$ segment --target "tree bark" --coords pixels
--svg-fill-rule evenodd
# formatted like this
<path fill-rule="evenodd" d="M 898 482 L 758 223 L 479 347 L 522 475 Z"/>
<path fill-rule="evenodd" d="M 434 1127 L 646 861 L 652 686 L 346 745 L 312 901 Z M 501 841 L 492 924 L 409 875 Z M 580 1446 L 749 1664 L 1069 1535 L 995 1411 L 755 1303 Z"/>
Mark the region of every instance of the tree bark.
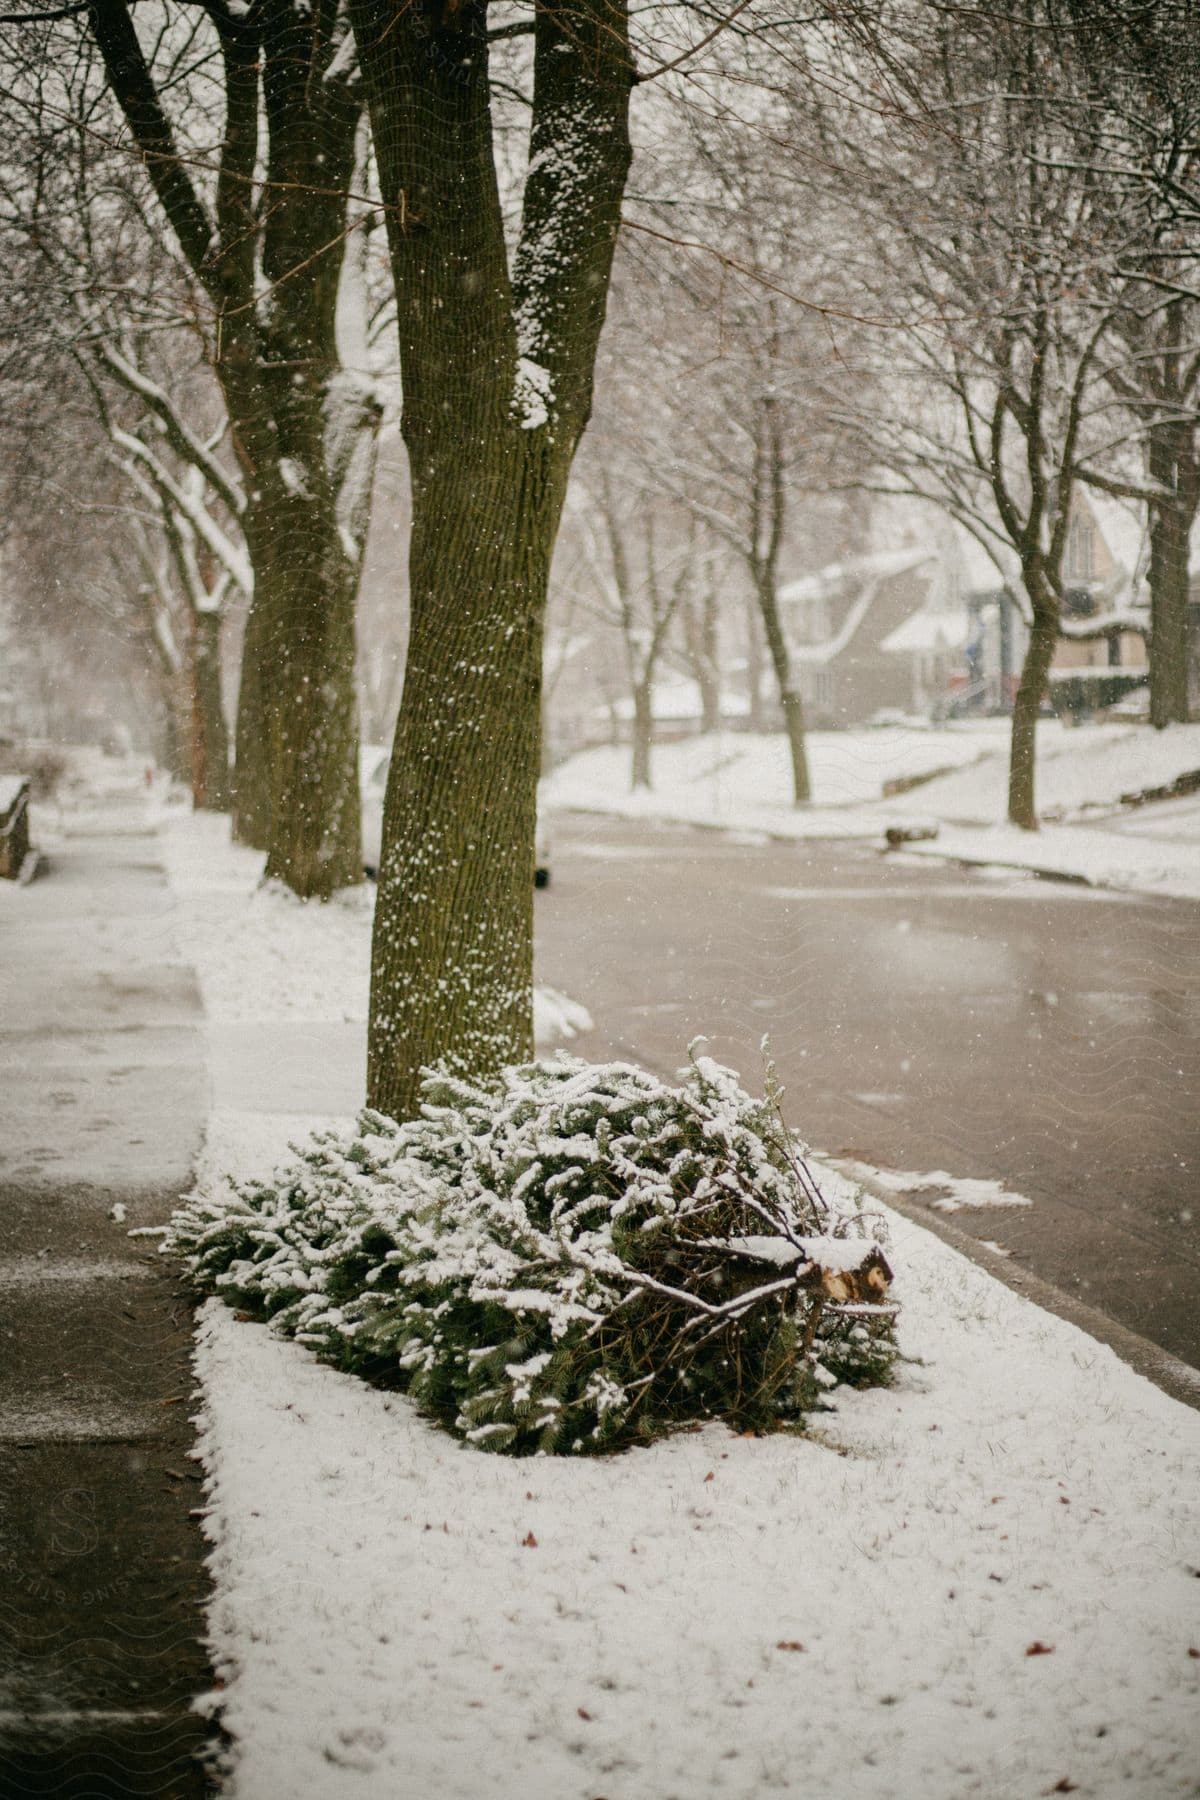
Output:
<path fill-rule="evenodd" d="M 194 613 L 191 666 L 192 706 L 192 773 L 193 805 L 200 809 L 222 812 L 229 810 L 231 796 L 228 734 L 221 693 L 220 638 L 221 621 L 219 611 Z"/>
<path fill-rule="evenodd" d="M 793 671 L 790 652 L 780 613 L 774 580 L 768 575 L 760 574 L 755 585 L 768 650 L 778 685 L 786 735 L 788 740 L 793 780 L 793 805 L 800 807 L 811 800 L 811 785 L 806 752 L 804 708 L 797 675 Z"/>
<path fill-rule="evenodd" d="M 685 606 L 684 618 L 689 658 L 700 691 L 701 705 L 701 733 L 706 734 L 719 730 L 721 722 L 721 676 L 719 652 L 717 591 L 713 572 L 710 566 L 704 569 L 700 596 Z"/>
<path fill-rule="evenodd" d="M 252 596 L 246 617 L 240 666 L 236 719 L 235 757 L 232 778 L 232 824 L 234 840 L 263 853 L 270 845 L 271 807 L 269 746 L 261 669 L 266 656 L 262 612 Z"/>
<path fill-rule="evenodd" d="M 320 491 L 320 469 L 309 465 L 310 479 L 295 493 L 270 497 L 270 526 L 276 538 L 262 581 L 256 580 L 254 607 L 259 616 L 257 679 L 265 741 L 270 815 L 265 876 L 280 880 L 301 896 L 322 898 L 363 879 L 356 706 L 354 610 L 358 571 L 348 560 L 338 539 L 332 494 Z"/>
<path fill-rule="evenodd" d="M 653 739 L 653 687 L 652 678 L 635 683 L 633 691 L 631 790 L 651 789 L 651 751 Z"/>
<path fill-rule="evenodd" d="M 511 278 L 492 147 L 485 0 L 425 0 L 397 12 L 391 0 L 351 0 L 355 34 L 368 94 L 395 277 L 404 397 L 403 430 L 412 473 L 411 628 L 406 676 L 387 791 L 373 946 L 368 1061 L 368 1103 L 401 1118 L 416 1112 L 421 1068 L 439 1060 L 466 1074 L 484 1073 L 532 1054 L 532 912 L 544 614 L 549 567 L 574 451 L 590 411 L 592 378 L 629 158 L 627 115 L 631 73 L 623 6 L 608 0 L 544 0 L 535 13 L 534 104 L 522 225 Z"/>
<path fill-rule="evenodd" d="M 497 456 L 491 468 L 463 463 L 452 420 L 433 493 L 414 482 L 414 520 L 410 564 L 412 613 L 405 686 L 388 780 L 373 947 L 368 1065 L 368 1103 L 401 1118 L 415 1112 L 420 1068 L 439 1061 L 472 1074 L 528 1059 L 532 1054 L 532 912 L 542 664 L 542 624 L 552 542 L 565 487 L 558 470 L 538 481 L 517 445 L 490 444 Z"/>
<path fill-rule="evenodd" d="M 1149 429 L 1149 473 L 1158 490 L 1169 490 L 1169 497 L 1154 500 L 1150 508 L 1150 554 L 1151 632 L 1149 648 L 1151 724 L 1160 729 L 1173 722 L 1187 722 L 1189 715 L 1189 539 L 1200 503 L 1200 458 L 1197 454 L 1195 425 L 1188 419 L 1154 422 Z"/>
<path fill-rule="evenodd" d="M 766 729 L 763 702 L 763 665 L 761 623 L 756 596 L 748 596 L 746 608 L 746 666 L 748 721 L 751 731 L 762 734 Z"/>
<path fill-rule="evenodd" d="M 89 15 L 112 86 L 181 251 L 216 313 L 215 373 L 221 385 L 248 502 L 242 522 L 255 580 L 238 707 L 234 834 L 268 852 L 267 871 L 303 897 L 323 897 L 362 878 L 353 657 L 353 613 L 360 561 L 343 544 L 330 448 L 337 433 L 329 408 L 341 402 L 335 316 L 360 100 L 331 71 L 338 47 L 336 8 L 293 7 L 288 0 L 264 0 L 249 13 L 212 12 L 220 38 L 226 112 L 212 217 L 193 186 L 124 0 L 93 0 Z M 265 116 L 266 180 L 259 173 L 260 110 Z"/>
<path fill-rule="evenodd" d="M 185 786 L 193 775 L 189 759 L 185 754 L 185 739 L 181 729 L 180 715 L 183 710 L 180 694 L 181 673 L 162 671 L 162 763 L 169 774 Z"/>
<path fill-rule="evenodd" d="M 1008 816 L 1011 823 L 1030 831 L 1038 829 L 1035 787 L 1036 753 L 1036 727 L 1059 634 L 1059 603 L 1052 589 L 1037 569 L 1025 570 L 1024 582 L 1032 613 L 1030 634 L 1013 708 L 1010 758 Z"/>

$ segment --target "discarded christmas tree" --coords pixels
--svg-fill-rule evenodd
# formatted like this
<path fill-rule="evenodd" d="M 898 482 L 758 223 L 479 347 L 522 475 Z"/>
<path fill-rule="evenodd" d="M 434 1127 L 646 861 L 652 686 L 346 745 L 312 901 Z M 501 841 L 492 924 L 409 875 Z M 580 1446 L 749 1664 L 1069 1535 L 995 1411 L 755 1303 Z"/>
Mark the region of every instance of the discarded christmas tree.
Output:
<path fill-rule="evenodd" d="M 183 1256 L 195 1284 L 271 1321 L 340 1367 L 406 1390 L 436 1419 L 480 1448 L 513 1452 L 588 1453 L 649 1441 L 685 1423 L 718 1418 L 745 1432 L 798 1424 L 839 1382 L 859 1386 L 886 1382 L 896 1355 L 890 1269 L 856 1199 L 826 1200 L 795 1137 L 784 1128 L 772 1086 L 765 1101 L 751 1100 L 728 1070 L 697 1056 L 676 1087 L 628 1064 L 593 1065 L 563 1056 L 471 1083 L 433 1071 L 424 1080 L 422 1117 L 404 1125 L 366 1112 L 352 1136 L 322 1133 L 271 1179 L 193 1196 L 175 1218 L 168 1246 Z"/>

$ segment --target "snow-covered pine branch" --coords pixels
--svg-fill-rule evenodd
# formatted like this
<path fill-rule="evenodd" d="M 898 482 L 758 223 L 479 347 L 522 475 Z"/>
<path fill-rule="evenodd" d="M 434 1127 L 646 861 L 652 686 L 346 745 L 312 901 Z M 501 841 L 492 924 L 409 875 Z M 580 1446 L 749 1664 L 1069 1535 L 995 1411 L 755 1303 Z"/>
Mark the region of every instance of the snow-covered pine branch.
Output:
<path fill-rule="evenodd" d="M 741 1430 L 798 1426 L 836 1385 L 885 1382 L 896 1355 L 889 1271 L 872 1221 L 853 1196 L 824 1197 L 802 1147 L 781 1124 L 774 1095 L 754 1102 L 727 1069 L 696 1056 L 675 1087 L 630 1064 L 593 1065 L 563 1056 L 473 1081 L 427 1072 L 419 1118 L 403 1126 L 368 1112 L 351 1135 L 321 1134 L 267 1181 L 228 1184 L 193 1195 L 176 1216 L 166 1248 L 183 1256 L 196 1284 L 262 1315 L 339 1366 L 405 1389 L 440 1422 L 482 1450 L 570 1454 L 620 1449 L 695 1420 L 721 1419 Z"/>

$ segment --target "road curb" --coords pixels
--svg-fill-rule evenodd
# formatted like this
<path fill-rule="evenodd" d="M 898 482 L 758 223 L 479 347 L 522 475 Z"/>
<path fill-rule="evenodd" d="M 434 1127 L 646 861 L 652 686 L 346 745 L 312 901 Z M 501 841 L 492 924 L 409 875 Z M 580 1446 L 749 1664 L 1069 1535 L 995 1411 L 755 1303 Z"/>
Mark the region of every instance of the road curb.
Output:
<path fill-rule="evenodd" d="M 1179 1402 L 1200 1411 L 1200 1372 L 1164 1349 L 1012 1260 L 987 1253 L 978 1239 L 940 1215 L 934 1215 L 883 1184 L 863 1177 L 857 1166 L 835 1158 L 820 1159 L 853 1181 L 879 1203 L 942 1241 L 1006 1287 L 1112 1349 L 1123 1362 Z"/>

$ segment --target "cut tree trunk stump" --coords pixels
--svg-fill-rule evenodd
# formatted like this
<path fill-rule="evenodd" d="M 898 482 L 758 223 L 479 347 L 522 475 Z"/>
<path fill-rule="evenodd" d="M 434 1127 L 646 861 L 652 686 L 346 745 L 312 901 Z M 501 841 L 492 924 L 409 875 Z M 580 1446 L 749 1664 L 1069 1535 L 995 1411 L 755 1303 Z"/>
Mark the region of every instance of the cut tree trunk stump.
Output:
<path fill-rule="evenodd" d="M 908 842 L 933 840 L 937 837 L 939 828 L 936 824 L 913 824 L 887 826 L 885 833 L 886 844 L 889 849 L 897 848 Z"/>

